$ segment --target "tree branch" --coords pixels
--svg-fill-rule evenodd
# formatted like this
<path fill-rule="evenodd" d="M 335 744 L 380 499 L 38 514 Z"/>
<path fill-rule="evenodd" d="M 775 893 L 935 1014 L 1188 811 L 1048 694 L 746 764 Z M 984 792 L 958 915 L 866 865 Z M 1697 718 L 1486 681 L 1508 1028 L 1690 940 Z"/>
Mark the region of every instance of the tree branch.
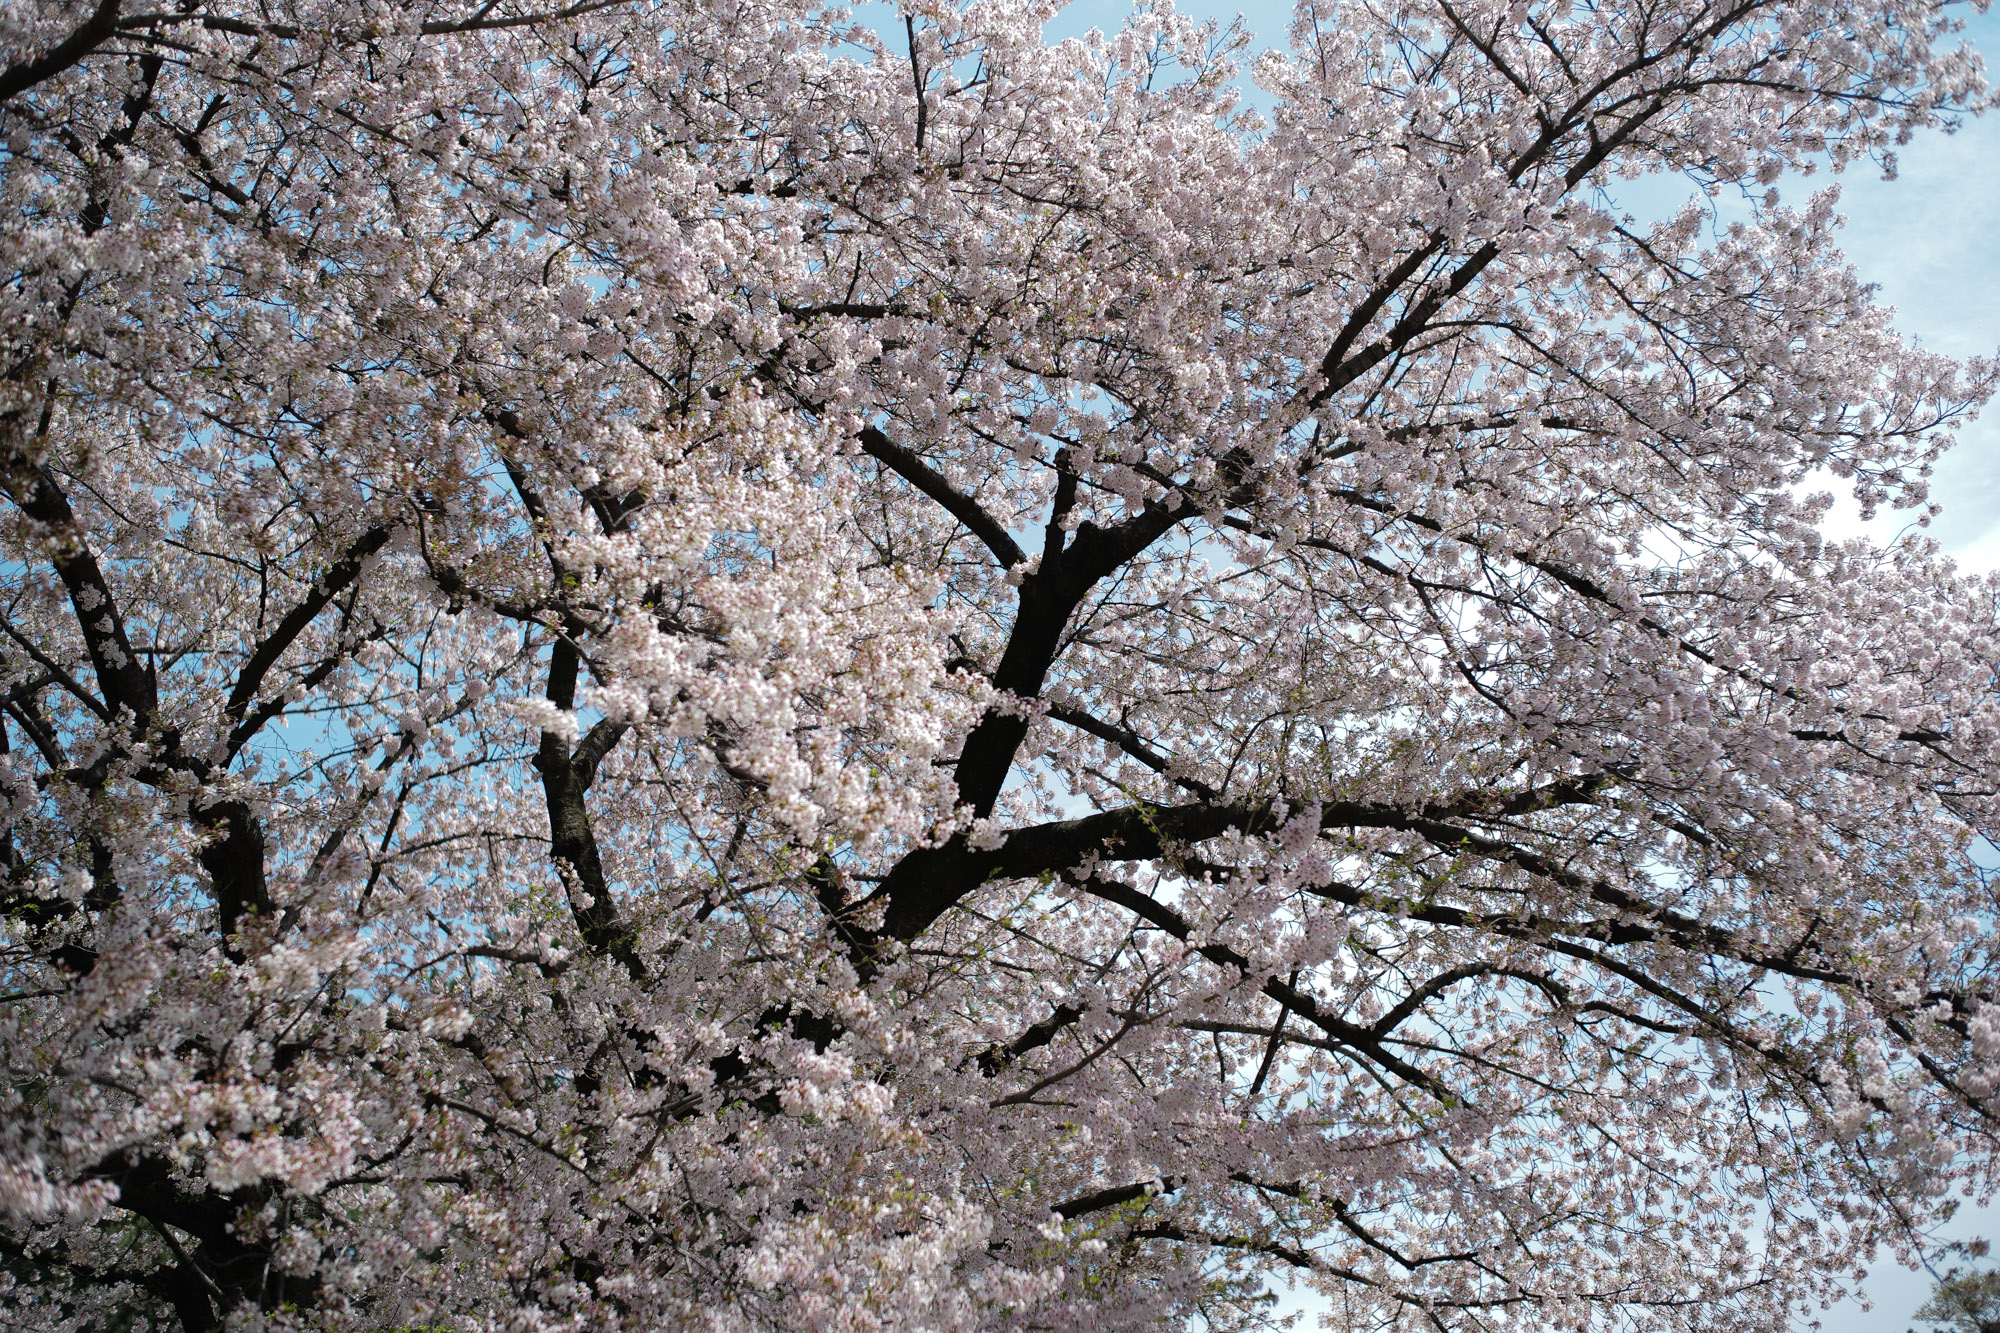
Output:
<path fill-rule="evenodd" d="M 875 426 L 864 426 L 859 435 L 864 452 L 881 462 L 943 508 L 983 542 L 1004 567 L 1010 568 L 1025 561 L 1026 556 L 1004 527 L 973 498 L 959 491 L 915 453 L 897 444 Z"/>
<path fill-rule="evenodd" d="M 636 940 L 611 898 L 585 796 L 589 784 L 561 734 L 543 730 L 534 764 L 541 775 L 550 834 L 550 855 L 563 877 L 573 916 L 587 946 L 595 953 L 616 960 L 633 980 L 644 980 L 648 970 L 636 950 Z M 562 709 L 573 706 L 581 655 L 569 637 L 561 635 L 552 646 L 546 697 Z M 588 769 L 592 779 L 603 755 L 624 731 L 614 727 L 586 736 Z"/>
<path fill-rule="evenodd" d="M 66 38 L 40 57 L 15 63 L 0 72 L 0 106 L 29 88 L 59 74 L 83 60 L 118 31 L 121 0 L 101 0 L 93 14 Z"/>
<path fill-rule="evenodd" d="M 157 707 L 157 684 L 152 672 L 141 664 L 128 639 L 120 608 L 57 480 L 44 464 L 10 466 L 6 482 L 10 494 L 25 515 L 46 527 L 54 544 L 51 562 L 68 593 L 105 703 L 110 710 L 126 709 L 133 715 L 136 732 L 143 732 Z"/>
<path fill-rule="evenodd" d="M 238 677 L 223 711 L 230 719 L 240 723 L 272 666 L 332 600 L 357 578 L 366 560 L 384 547 L 392 533 L 390 527 L 379 525 L 366 529 L 328 569 L 313 581 L 307 595 L 285 615 L 267 636 L 256 645 Z M 232 747 L 242 743 L 232 736 Z"/>

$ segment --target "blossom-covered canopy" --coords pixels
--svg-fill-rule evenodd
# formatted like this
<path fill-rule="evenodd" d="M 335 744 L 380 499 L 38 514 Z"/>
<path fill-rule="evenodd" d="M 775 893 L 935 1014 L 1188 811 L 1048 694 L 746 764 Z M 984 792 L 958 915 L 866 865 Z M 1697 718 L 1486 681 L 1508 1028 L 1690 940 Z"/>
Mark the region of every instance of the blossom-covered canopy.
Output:
<path fill-rule="evenodd" d="M 1784 1330 L 1882 1242 L 1910 1251 L 1955 1199 L 1993 1186 L 2000 1060 L 2000 905 L 1976 858 L 1997 814 L 1999 584 L 1961 575 L 1916 536 L 1888 548 L 1822 537 L 1828 485 L 1921 514 L 1929 465 L 1995 378 L 1902 342 L 1837 249 L 1837 196 L 1768 193 L 1784 172 L 1875 161 L 1987 100 L 1978 65 L 1932 0 L 1305 0 L 1286 53 L 1255 62 L 1268 113 L 1235 105 L 1240 38 L 1145 2 L 1118 32 L 1051 44 L 1032 0 L 912 3 L 890 29 L 798 0 L 14 0 L 0 15 L 0 1317 L 26 1330 L 875 1330 L 1251 1328 L 1271 1273 L 1310 1282 L 1342 1328 Z M 1747 203 L 1640 224 L 1612 202 L 1619 182 L 1665 171 Z"/>

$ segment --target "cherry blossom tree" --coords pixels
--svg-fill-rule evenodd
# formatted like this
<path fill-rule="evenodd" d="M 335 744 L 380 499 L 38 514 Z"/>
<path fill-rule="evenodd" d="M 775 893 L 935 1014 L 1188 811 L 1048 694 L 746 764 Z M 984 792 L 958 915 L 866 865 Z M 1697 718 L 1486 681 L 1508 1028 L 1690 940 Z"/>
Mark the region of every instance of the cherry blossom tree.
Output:
<path fill-rule="evenodd" d="M 1285 54 L 1256 61 L 1264 118 L 1235 105 L 1240 37 L 1145 3 L 1115 35 L 1045 43 L 1043 3 L 916 4 L 888 30 L 797 0 L 19 0 L 0 9 L 0 906 L 0 1318 L 20 1329 L 1044 1329 L 1260 1325 L 1273 1273 L 1311 1284 L 1345 1329 L 1784 1329 L 1883 1244 L 1909 1252 L 1962 1192 L 1990 1192 L 2000 1135 L 2000 905 L 1976 858 L 2000 811 L 2000 583 L 1964 576 L 1916 536 L 1886 547 L 1823 538 L 1829 475 L 1867 507 L 1925 510 L 1927 469 L 1996 376 L 1907 346 L 1839 253 L 1834 192 L 1789 207 L 1767 188 L 1785 172 L 1889 161 L 1897 143 L 1983 106 L 1981 69 L 1932 0 L 1306 0 Z M 1613 202 L 1619 182 L 1666 171 L 1745 204 L 1638 224 Z"/>

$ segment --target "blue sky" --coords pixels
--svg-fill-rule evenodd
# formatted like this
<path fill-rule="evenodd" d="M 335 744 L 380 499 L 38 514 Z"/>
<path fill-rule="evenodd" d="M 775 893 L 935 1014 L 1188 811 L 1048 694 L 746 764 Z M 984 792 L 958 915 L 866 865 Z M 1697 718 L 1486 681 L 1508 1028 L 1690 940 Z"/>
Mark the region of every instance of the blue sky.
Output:
<path fill-rule="evenodd" d="M 1955 135 L 1923 135 L 1900 151 L 1899 178 L 1888 182 L 1866 165 L 1840 178 L 1848 254 L 1862 278 L 1878 286 L 1882 303 L 1895 308 L 1898 328 L 1927 348 L 1962 357 L 2000 353 L 2000 112 L 1969 124 Z M 1930 529 L 1946 551 L 1970 569 L 2000 570 L 2000 402 L 1987 417 L 1962 431 L 1959 447 L 1939 464 L 1932 495 L 1945 507 Z M 1872 1310 L 1854 1298 L 1824 1314 L 1821 1333 L 1902 1333 L 1932 1284 L 1928 1275 L 1897 1268 L 1885 1258 L 1860 1289 Z M 1291 5 L 1285 0 L 1179 0 L 1181 12 L 1226 20 L 1241 13 L 1260 46 L 1281 44 Z M 1095 26 L 1110 30 L 1129 12 L 1125 0 L 1076 0 L 1047 28 L 1050 36 L 1066 36 Z M 1968 38 L 2000 69 L 2000 14 L 1966 14 Z M 1637 214 L 1662 213 L 1678 202 L 1673 182 L 1640 182 L 1627 203 Z M 1962 1238 L 1983 1234 L 2000 1242 L 2000 1209 L 1967 1207 L 1951 1233 Z M 1832 527 L 1844 537 L 1862 529 L 1850 506 L 1835 511 Z M 1781 183 L 1787 195 L 1802 203 L 1806 192 L 1827 182 L 1821 178 Z M 1891 535 L 1910 520 L 1906 513 L 1877 520 L 1875 536 Z"/>
<path fill-rule="evenodd" d="M 1882 303 L 1895 307 L 1899 329 L 1926 347 L 1960 357 L 1995 354 L 2000 348 L 2000 113 L 1971 123 L 1957 134 L 1922 136 L 1903 151 L 1898 179 L 1886 182 L 1873 173 L 1856 173 L 1843 181 L 1842 210 L 1848 217 L 1844 246 L 1860 275 L 1879 286 Z M 2000 570 L 2000 402 L 1984 418 L 1962 431 L 1959 446 L 1940 463 L 1932 494 L 1944 507 L 1931 532 L 1966 568 Z M 1824 1333 L 1901 1333 L 1931 1286 L 1929 1276 L 1884 1264 L 1874 1270 L 1862 1288 L 1876 1308 L 1866 1311 L 1853 1299 L 1826 1313 Z M 1960 1238 L 1984 1236 L 2000 1243 L 2000 1208 L 1967 1207 L 1950 1232 Z M 1989 14 L 1969 22 L 1969 34 L 1993 67 L 2000 68 L 2000 14 Z"/>

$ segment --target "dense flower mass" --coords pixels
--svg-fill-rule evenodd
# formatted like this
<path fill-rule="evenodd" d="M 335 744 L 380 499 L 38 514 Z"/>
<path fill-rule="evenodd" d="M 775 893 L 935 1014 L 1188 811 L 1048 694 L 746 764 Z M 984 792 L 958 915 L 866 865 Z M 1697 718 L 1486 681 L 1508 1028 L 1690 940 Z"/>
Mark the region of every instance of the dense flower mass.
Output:
<path fill-rule="evenodd" d="M 1839 253 L 1832 192 L 1789 207 L 1766 189 L 1786 171 L 1871 160 L 1988 100 L 1978 64 L 1933 0 L 1305 0 L 1285 54 L 1257 60 L 1263 117 L 1234 105 L 1239 39 L 1148 0 L 1115 35 L 1048 43 L 1043 0 L 916 3 L 889 28 L 796 0 L 15 0 L 0 15 L 0 1323 L 27 1330 L 1111 1329 L 1257 1326 L 1273 1272 L 1311 1283 L 1346 1329 L 1783 1330 L 1879 1244 L 1909 1249 L 2000 1161 L 2000 903 L 1976 859 L 2000 812 L 2000 583 L 1965 577 L 1914 538 L 1886 548 L 1821 537 L 1828 474 L 1868 506 L 1923 508 L 1928 466 L 1996 377 L 1903 344 Z M 1748 200 L 1740 224 L 1702 207 L 1642 225 L 1611 202 L 1617 182 L 1663 171 Z"/>

